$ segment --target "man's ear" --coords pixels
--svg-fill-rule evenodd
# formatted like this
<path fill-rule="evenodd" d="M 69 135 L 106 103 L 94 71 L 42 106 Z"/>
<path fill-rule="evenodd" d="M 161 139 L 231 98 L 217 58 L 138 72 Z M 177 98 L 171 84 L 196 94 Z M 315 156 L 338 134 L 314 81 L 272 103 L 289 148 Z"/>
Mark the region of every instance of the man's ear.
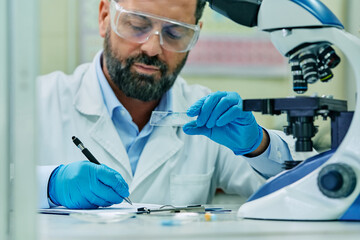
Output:
<path fill-rule="evenodd" d="M 201 30 L 203 26 L 203 22 L 201 21 L 199 21 L 200 28 Z"/>
<path fill-rule="evenodd" d="M 104 38 L 106 34 L 107 29 L 109 25 L 110 17 L 110 2 L 107 0 L 102 0 L 100 1 L 99 10 L 99 32 L 100 36 Z"/>

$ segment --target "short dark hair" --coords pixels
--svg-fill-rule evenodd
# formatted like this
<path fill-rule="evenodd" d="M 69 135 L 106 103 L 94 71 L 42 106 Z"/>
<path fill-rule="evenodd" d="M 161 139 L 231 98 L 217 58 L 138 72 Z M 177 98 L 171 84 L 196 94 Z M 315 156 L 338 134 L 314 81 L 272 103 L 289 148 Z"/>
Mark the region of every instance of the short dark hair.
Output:
<path fill-rule="evenodd" d="M 196 25 L 200 19 L 201 18 L 206 4 L 206 0 L 197 0 L 196 11 L 195 10 Z"/>

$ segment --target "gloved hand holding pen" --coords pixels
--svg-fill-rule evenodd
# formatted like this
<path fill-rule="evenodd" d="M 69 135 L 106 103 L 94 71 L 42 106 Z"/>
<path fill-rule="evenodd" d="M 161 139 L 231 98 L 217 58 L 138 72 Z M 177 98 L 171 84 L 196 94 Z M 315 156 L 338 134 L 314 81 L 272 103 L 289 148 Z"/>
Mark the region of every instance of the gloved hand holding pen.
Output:
<path fill-rule="evenodd" d="M 214 92 L 194 103 L 187 111 L 187 115 L 192 117 L 197 116 L 197 120 L 188 123 L 184 125 L 183 130 L 186 134 L 193 135 L 204 135 L 216 142 L 229 148 L 237 155 L 244 155 L 252 152 L 258 148 L 263 138 L 263 130 L 257 123 L 252 113 L 248 112 L 242 110 L 242 98 L 235 92 Z"/>
<path fill-rule="evenodd" d="M 61 165 L 53 171 L 49 181 L 48 191 L 50 199 L 54 204 L 64 206 L 68 208 L 77 209 L 96 208 L 101 206 L 105 207 L 122 202 L 124 197 L 128 197 L 129 195 L 128 186 L 120 174 L 116 171 L 104 165 L 99 165 L 86 161 L 81 161 L 79 162 L 74 162 L 67 165 Z"/>

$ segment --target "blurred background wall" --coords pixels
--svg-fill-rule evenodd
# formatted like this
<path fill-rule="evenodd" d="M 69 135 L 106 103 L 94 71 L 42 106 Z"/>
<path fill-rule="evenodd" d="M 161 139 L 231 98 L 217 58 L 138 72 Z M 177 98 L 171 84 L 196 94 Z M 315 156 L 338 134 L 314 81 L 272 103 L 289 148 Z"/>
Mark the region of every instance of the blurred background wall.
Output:
<path fill-rule="evenodd" d="M 236 24 L 207 8 L 202 19 L 204 24 L 198 44 L 190 53 L 187 66 L 183 70 L 182 75 L 189 83 L 205 85 L 214 91 L 237 91 L 243 99 L 293 96 L 291 78 L 289 74 L 289 67 L 286 60 L 277 52 L 269 41 L 267 34 L 259 33 L 256 28 L 247 28 Z M 95 53 L 102 48 L 102 41 L 98 33 L 98 18 L 99 0 L 80 0 L 76 1 L 68 0 L 59 1 L 51 0 L 40 0 L 41 10 L 41 56 L 40 73 L 44 74 L 58 70 L 70 73 L 74 70 L 76 66 L 82 63 L 91 61 Z M 331 95 L 338 99 L 349 100 L 349 108 L 353 110 L 355 97 L 353 77 L 345 58 L 342 58 L 341 64 L 333 71 L 335 76 L 330 83 L 317 83 L 310 86 L 306 95 Z M 359 37 L 360 19 L 356 9 L 360 9 L 360 0 L 322 0 L 326 5 L 335 13 L 348 31 Z M 315 142 L 320 150 L 328 147 L 330 143 L 329 136 L 329 120 L 325 122 L 320 118 L 316 123 L 320 126 L 320 131 L 315 138 Z M 266 116 L 255 113 L 258 123 L 265 127 L 280 129 L 285 125 L 285 116 Z"/>

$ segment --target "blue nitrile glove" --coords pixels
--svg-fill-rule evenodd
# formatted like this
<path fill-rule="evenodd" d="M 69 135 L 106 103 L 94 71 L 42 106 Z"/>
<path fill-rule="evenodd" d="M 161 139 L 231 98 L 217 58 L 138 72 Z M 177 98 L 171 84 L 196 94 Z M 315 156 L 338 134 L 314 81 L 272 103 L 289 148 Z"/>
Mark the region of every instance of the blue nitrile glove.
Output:
<path fill-rule="evenodd" d="M 257 149 L 261 142 L 263 137 L 262 128 L 257 123 L 252 113 L 242 110 L 242 99 L 236 92 L 214 92 L 194 103 L 187 111 L 187 115 L 191 117 L 198 116 L 196 120 L 188 123 L 184 125 L 183 130 L 186 134 L 193 135 L 204 135 L 216 142 L 229 148 L 237 155 L 244 155 L 252 152 Z"/>
<path fill-rule="evenodd" d="M 123 197 L 128 197 L 129 195 L 128 186 L 120 174 L 116 171 L 104 165 L 99 165 L 86 161 L 80 161 L 78 162 L 74 162 L 67 165 L 61 165 L 53 171 L 49 181 L 48 190 L 50 199 L 54 204 L 76 209 L 96 208 L 100 206 L 104 207 L 123 202 Z"/>

